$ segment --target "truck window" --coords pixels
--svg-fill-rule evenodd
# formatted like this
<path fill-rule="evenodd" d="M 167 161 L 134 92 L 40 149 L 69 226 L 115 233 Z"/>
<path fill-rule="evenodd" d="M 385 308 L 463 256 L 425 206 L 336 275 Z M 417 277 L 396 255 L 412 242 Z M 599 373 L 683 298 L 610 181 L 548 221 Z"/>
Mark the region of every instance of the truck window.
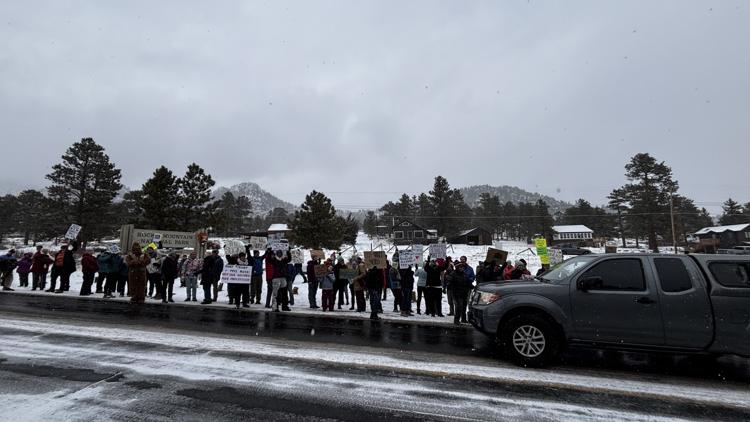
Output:
<path fill-rule="evenodd" d="M 601 277 L 603 283 L 599 286 L 590 290 L 631 291 L 642 291 L 646 290 L 645 280 L 641 261 L 641 259 L 615 259 L 607 260 L 596 265 L 584 273 L 581 277 Z"/>
<path fill-rule="evenodd" d="M 744 262 L 714 262 L 709 265 L 709 268 L 714 278 L 722 285 L 726 287 L 739 287 L 750 288 L 750 263 Z"/>
<path fill-rule="evenodd" d="M 690 275 L 683 261 L 677 258 L 656 258 L 654 261 L 658 275 L 662 291 L 667 292 L 681 292 L 689 290 L 693 287 Z"/>

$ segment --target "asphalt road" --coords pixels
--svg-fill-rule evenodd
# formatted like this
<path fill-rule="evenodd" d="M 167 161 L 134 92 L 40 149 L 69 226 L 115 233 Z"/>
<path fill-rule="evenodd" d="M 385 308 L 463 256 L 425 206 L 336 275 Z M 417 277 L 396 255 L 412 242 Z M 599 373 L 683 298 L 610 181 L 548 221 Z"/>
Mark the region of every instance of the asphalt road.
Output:
<path fill-rule="evenodd" d="M 272 360 L 239 352 L 211 352 L 108 338 L 79 337 L 74 334 L 55 334 L 54 327 L 74 324 L 127 330 L 185 334 L 208 341 L 212 338 L 258 339 L 302 350 L 323 345 L 332 348 L 330 353 L 365 350 L 374 356 L 409 355 L 413 361 L 438 361 L 502 366 L 491 341 L 471 328 L 369 320 L 226 309 L 222 308 L 151 304 L 141 307 L 111 301 L 26 295 L 0 294 L 0 319 L 26 318 L 47 324 L 52 328 L 36 331 L 0 327 L 0 395 L 16 406 L 10 408 L 20 420 L 38 420 L 64 416 L 65 420 L 157 420 L 168 419 L 191 420 L 386 420 L 642 420 L 655 417 L 715 420 L 749 420 L 750 411 L 725 406 L 662 401 L 636 395 L 611 395 L 516 384 L 478 382 L 419 374 L 321 362 L 311 363 L 282 358 Z M 750 377 L 748 360 L 728 357 L 711 364 L 693 358 L 574 350 L 567 353 L 562 364 L 548 370 L 557 374 L 583 374 L 605 379 L 671 380 L 678 383 L 748 388 Z M 211 356 L 207 364 L 195 356 Z"/>

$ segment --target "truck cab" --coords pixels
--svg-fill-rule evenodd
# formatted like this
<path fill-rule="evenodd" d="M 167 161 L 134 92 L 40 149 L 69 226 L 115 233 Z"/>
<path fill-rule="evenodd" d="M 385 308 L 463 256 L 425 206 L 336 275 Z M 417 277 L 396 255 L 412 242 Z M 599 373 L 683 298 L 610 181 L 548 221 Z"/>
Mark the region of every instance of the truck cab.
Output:
<path fill-rule="evenodd" d="M 565 261 L 533 281 L 517 281 L 484 284 L 476 289 L 470 304 L 470 320 L 477 329 L 496 338 L 506 353 L 518 363 L 537 366 L 545 365 L 566 345 L 573 344 L 629 350 L 655 350 L 694 353 L 731 353 L 750 356 L 750 282 L 747 277 L 750 266 L 750 257 L 718 255 L 603 254 L 581 256 Z"/>

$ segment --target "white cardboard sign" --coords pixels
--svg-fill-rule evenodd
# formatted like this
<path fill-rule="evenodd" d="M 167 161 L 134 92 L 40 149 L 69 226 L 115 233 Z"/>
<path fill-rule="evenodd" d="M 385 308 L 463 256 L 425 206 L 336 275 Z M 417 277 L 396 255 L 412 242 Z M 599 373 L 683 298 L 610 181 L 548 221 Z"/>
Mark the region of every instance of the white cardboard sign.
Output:
<path fill-rule="evenodd" d="M 416 258 L 411 250 L 403 250 L 399 252 L 398 257 L 399 269 L 405 269 L 412 265 L 416 265 Z"/>
<path fill-rule="evenodd" d="M 249 244 L 251 249 L 254 250 L 262 251 L 266 249 L 266 244 L 267 246 L 268 241 L 266 237 L 260 237 L 252 236 L 249 240 Z"/>
<path fill-rule="evenodd" d="M 113 244 L 108 247 L 108 251 L 112 254 L 119 254 L 121 251 L 119 246 L 115 244 Z"/>
<path fill-rule="evenodd" d="M 288 242 L 283 241 L 280 239 L 269 239 L 269 241 L 268 245 L 274 252 L 277 251 L 285 251 L 289 250 L 289 246 Z"/>
<path fill-rule="evenodd" d="M 432 259 L 441 259 L 439 258 L 445 259 L 447 256 L 447 246 L 444 242 L 439 244 L 433 244 L 429 245 L 429 254 Z"/>
<path fill-rule="evenodd" d="M 66 239 L 74 240 L 77 238 L 79 233 L 82 228 L 80 225 L 75 224 L 71 224 L 65 236 Z"/>
<path fill-rule="evenodd" d="M 304 262 L 304 252 L 300 249 L 292 249 L 291 251 L 291 255 L 292 263 L 295 264 L 303 264 Z"/>
<path fill-rule="evenodd" d="M 250 284 L 252 276 L 252 266 L 238 265 L 226 265 L 223 270 L 220 281 L 223 283 L 244 284 Z"/>
<path fill-rule="evenodd" d="M 225 254 L 230 256 L 237 255 L 241 253 L 245 252 L 245 247 L 244 243 L 238 240 L 226 240 L 224 246 Z"/>

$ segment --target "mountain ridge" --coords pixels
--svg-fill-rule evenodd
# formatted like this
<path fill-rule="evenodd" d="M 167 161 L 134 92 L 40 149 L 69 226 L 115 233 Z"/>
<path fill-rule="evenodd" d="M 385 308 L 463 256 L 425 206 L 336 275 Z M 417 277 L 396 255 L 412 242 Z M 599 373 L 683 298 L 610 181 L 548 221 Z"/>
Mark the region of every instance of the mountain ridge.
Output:
<path fill-rule="evenodd" d="M 228 187 L 222 186 L 215 189 L 212 194 L 214 200 L 219 200 L 223 194 L 230 191 L 235 197 L 244 196 L 248 197 L 252 205 L 252 212 L 257 215 L 264 215 L 276 208 L 282 208 L 292 213 L 297 207 L 290 203 L 280 199 L 269 192 L 261 188 L 257 183 L 251 182 L 243 182 Z"/>
<path fill-rule="evenodd" d="M 547 203 L 550 213 L 561 212 L 573 205 L 569 203 L 546 195 L 528 191 L 518 187 L 506 185 L 494 186 L 486 185 L 475 185 L 464 187 L 459 189 L 463 195 L 466 203 L 473 208 L 477 206 L 481 193 L 487 193 L 498 196 L 501 204 L 508 202 L 516 204 L 520 202 L 529 202 L 533 203 L 540 199 Z"/>

